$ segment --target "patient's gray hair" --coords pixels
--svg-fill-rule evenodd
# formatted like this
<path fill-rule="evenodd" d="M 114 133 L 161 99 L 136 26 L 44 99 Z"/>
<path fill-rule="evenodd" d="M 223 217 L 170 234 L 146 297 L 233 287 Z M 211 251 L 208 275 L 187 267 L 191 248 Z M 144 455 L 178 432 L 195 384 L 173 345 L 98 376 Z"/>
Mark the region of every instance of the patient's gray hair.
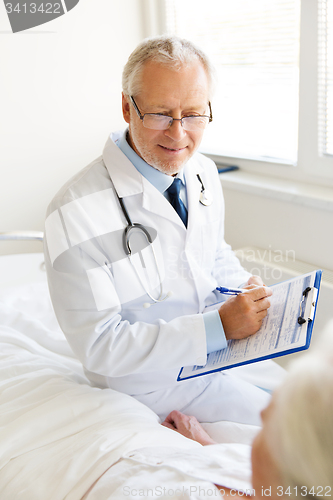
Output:
<path fill-rule="evenodd" d="M 209 100 L 211 100 L 214 89 L 215 75 L 215 70 L 204 52 L 189 41 L 175 36 L 167 36 L 163 36 L 146 39 L 132 52 L 123 70 L 122 81 L 123 93 L 128 96 L 134 96 L 138 95 L 141 89 L 141 75 L 144 64 L 149 60 L 166 65 L 175 70 L 199 61 L 203 66 L 206 72 L 209 83 Z"/>
<path fill-rule="evenodd" d="M 298 498 L 305 495 L 306 489 L 309 497 L 314 498 L 309 492 L 313 486 L 314 497 L 333 494 L 329 489 L 333 484 L 333 323 L 331 323 L 325 337 L 326 341 L 322 349 L 310 354 L 306 355 L 294 365 L 286 381 L 274 396 L 275 401 L 274 416 L 271 432 L 274 433 L 271 452 L 276 461 L 285 488 L 290 487 L 291 498 Z"/>

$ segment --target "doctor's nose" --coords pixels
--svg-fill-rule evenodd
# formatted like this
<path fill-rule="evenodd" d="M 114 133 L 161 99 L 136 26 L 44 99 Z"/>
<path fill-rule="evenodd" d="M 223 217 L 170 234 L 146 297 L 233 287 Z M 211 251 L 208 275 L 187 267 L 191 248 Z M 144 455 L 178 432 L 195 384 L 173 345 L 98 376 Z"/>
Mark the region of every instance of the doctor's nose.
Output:
<path fill-rule="evenodd" d="M 165 135 L 166 135 L 175 141 L 178 142 L 183 139 L 186 134 L 186 132 L 183 127 L 180 119 L 174 119 L 170 127 L 164 131 Z"/>

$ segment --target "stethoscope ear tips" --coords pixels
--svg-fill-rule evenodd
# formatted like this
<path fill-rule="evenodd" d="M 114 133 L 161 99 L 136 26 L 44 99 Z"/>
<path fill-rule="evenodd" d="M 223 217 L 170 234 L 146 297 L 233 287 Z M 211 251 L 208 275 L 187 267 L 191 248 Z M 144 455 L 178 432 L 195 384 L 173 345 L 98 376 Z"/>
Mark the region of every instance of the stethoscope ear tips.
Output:
<path fill-rule="evenodd" d="M 171 297 L 173 294 L 173 292 L 171 291 L 169 291 L 166 296 L 169 297 Z"/>
<path fill-rule="evenodd" d="M 150 308 L 151 304 L 146 302 L 146 303 L 143 304 L 143 307 L 146 308 Z"/>

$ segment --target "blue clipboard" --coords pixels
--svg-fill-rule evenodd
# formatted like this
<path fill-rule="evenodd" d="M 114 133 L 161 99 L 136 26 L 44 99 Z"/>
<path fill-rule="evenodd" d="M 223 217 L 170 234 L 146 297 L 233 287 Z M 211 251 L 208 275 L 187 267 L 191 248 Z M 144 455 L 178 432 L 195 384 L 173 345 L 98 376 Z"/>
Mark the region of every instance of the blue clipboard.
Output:
<path fill-rule="evenodd" d="M 300 302 L 300 314 L 298 320 L 299 324 L 303 324 L 306 320 L 308 324 L 307 328 L 306 343 L 296 348 L 287 348 L 286 350 L 268 354 L 251 359 L 241 361 L 221 367 L 209 369 L 203 372 L 197 373 L 194 371 L 190 374 L 181 376 L 182 374 L 187 367 L 182 367 L 178 375 L 177 381 L 180 381 L 202 376 L 208 374 L 233 368 L 235 367 L 283 356 L 308 349 L 310 345 L 312 336 L 313 326 L 316 314 L 322 275 L 322 270 L 317 270 L 315 277 L 314 284 L 312 288 L 312 293 L 306 293 L 306 290 L 303 291 L 303 295 Z M 312 300 L 309 316 L 308 318 L 304 318 L 304 311 L 306 300 Z M 316 292 L 315 297 L 313 297 L 313 292 Z"/>

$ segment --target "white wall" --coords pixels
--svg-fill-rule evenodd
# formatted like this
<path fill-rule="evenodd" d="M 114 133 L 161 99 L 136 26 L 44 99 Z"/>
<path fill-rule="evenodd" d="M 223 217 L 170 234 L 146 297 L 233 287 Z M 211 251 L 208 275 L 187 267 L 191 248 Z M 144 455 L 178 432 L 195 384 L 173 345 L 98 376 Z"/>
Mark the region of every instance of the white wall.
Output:
<path fill-rule="evenodd" d="M 275 199 L 268 195 L 264 196 L 227 187 L 228 182 L 223 183 L 223 174 L 221 180 L 224 193 L 226 208 L 226 217 L 225 234 L 226 240 L 235 249 L 247 246 L 254 246 L 272 251 L 272 255 L 280 255 L 286 253 L 291 258 L 312 264 L 314 268 L 325 268 L 329 270 L 333 270 L 332 250 L 333 246 L 333 211 L 303 205 L 296 202 Z"/>
<path fill-rule="evenodd" d="M 125 126 L 121 113 L 121 73 L 128 56 L 144 36 L 143 0 L 80 0 L 79 4 L 67 14 L 51 22 L 25 32 L 12 34 L 3 2 L 0 3 L 0 171 L 0 230 L 26 229 L 43 230 L 44 214 L 49 201 L 66 180 L 99 155 L 110 132 Z M 0 254 L 18 250 L 17 244 L 0 243 Z M 24 251 L 42 250 L 32 243 L 24 245 Z"/>

